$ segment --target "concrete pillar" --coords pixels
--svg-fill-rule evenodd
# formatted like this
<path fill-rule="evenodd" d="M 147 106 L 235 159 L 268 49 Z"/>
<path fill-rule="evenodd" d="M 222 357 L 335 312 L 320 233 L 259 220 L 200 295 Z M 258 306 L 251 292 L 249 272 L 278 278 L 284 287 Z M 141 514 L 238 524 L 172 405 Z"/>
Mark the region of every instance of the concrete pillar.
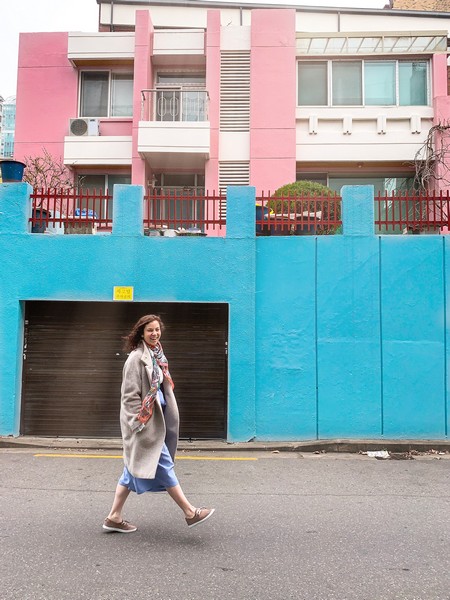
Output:
<path fill-rule="evenodd" d="M 374 186 L 370 185 L 358 186 L 349 186 L 343 186 L 341 193 L 342 199 L 342 211 L 343 233 L 346 236 L 369 236 L 374 235 Z"/>
<path fill-rule="evenodd" d="M 143 207 L 144 187 L 136 185 L 115 184 L 113 194 L 113 226 L 112 235 L 117 236 L 142 236 L 144 232 L 143 219 L 144 210 Z"/>

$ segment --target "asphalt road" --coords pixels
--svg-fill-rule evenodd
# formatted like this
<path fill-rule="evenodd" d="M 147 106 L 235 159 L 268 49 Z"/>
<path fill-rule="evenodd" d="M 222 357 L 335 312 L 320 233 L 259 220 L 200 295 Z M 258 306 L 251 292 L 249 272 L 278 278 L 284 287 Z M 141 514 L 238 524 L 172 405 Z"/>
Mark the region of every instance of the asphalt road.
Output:
<path fill-rule="evenodd" d="M 126 535 L 104 533 L 100 526 L 108 510 L 122 462 L 106 453 L 67 452 L 70 456 L 35 456 L 47 450 L 0 450 L 1 487 L 0 492 L 0 600 L 141 600 L 450 600 L 450 457 L 426 456 L 410 461 L 382 461 L 358 455 L 310 455 L 261 453 L 183 454 L 177 465 L 177 474 L 192 503 L 216 506 L 217 512 L 206 524 L 188 530 L 182 514 L 165 493 L 130 497 L 125 517 L 139 526 L 138 532 Z"/>

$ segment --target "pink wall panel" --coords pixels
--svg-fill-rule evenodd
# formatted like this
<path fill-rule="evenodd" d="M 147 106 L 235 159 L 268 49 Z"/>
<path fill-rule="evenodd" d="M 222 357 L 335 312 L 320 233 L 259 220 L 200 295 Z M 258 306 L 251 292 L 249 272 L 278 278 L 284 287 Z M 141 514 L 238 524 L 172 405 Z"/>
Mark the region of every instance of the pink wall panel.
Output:
<path fill-rule="evenodd" d="M 443 123 L 450 123 L 450 96 L 441 96 L 434 99 L 434 124 Z M 437 182 L 435 188 L 438 190 L 450 190 L 450 183 L 448 183 L 448 171 L 450 165 L 444 165 L 437 163 L 436 168 Z M 441 148 L 443 143 L 445 146 L 448 142 L 446 140 L 442 140 L 440 134 L 437 134 L 435 142 L 437 148 Z"/>
<path fill-rule="evenodd" d="M 151 179 L 151 168 L 147 165 L 145 160 L 141 158 L 138 152 L 138 130 L 141 113 L 141 91 L 147 89 L 153 89 L 153 77 L 152 62 L 154 29 L 151 20 L 149 11 L 139 10 L 136 11 L 135 44 L 134 79 L 133 115 L 132 166 L 132 184 L 141 185 L 145 186 L 147 181 Z"/>
<path fill-rule="evenodd" d="M 270 149 L 267 147 L 268 133 L 267 129 L 253 129 L 251 135 L 251 155 L 254 157 L 272 157 L 276 159 L 282 158 L 289 160 L 295 159 L 296 153 L 296 133 L 295 129 L 289 128 L 274 128 L 269 131 L 272 146 Z"/>
<path fill-rule="evenodd" d="M 251 37 L 251 61 L 250 170 L 251 184 L 259 190 L 273 190 L 285 183 L 295 181 L 296 161 L 296 61 L 295 10 L 262 10 L 252 10 Z"/>
<path fill-rule="evenodd" d="M 432 78 L 433 82 L 432 89 L 433 97 L 442 96 L 447 96 L 447 56 L 444 54 L 434 54 L 432 62 Z"/>
<path fill-rule="evenodd" d="M 42 153 L 43 147 L 56 156 L 62 156 L 64 136 L 68 134 L 69 119 L 77 116 L 77 97 L 78 77 L 77 72 L 67 60 L 67 33 L 41 33 L 37 34 L 20 34 L 18 74 L 15 143 L 15 158 L 19 159 L 31 154 Z"/>
<path fill-rule="evenodd" d="M 132 117 L 127 119 L 112 119 L 114 120 L 107 119 L 100 121 L 100 134 L 107 136 L 132 136 Z"/>
<path fill-rule="evenodd" d="M 263 193 L 273 192 L 281 186 L 295 181 L 295 161 L 294 164 L 294 172 L 292 172 L 292 163 L 284 158 L 263 158 L 259 159 L 253 159 L 251 163 L 250 184 L 255 186 L 257 195 Z"/>
<path fill-rule="evenodd" d="M 210 10 L 207 14 L 206 49 L 206 88 L 209 94 L 209 105 L 210 139 L 210 159 L 207 164 L 205 170 L 205 188 L 211 190 L 218 190 L 219 183 L 218 178 L 219 129 L 220 89 L 220 11 L 216 10 Z"/>

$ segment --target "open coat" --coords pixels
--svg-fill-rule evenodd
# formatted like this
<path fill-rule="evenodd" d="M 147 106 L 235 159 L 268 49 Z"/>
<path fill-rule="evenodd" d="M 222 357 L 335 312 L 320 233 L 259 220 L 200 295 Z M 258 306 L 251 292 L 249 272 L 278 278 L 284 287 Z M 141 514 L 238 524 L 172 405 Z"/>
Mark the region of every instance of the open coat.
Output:
<path fill-rule="evenodd" d="M 179 417 L 177 403 L 170 382 L 164 377 L 162 384 L 167 405 L 163 414 L 159 401 L 155 402 L 152 416 L 141 431 L 137 431 L 141 424 L 138 417 L 142 402 L 149 390 L 153 371 L 152 350 L 143 343 L 139 347 L 131 352 L 124 366 L 121 393 L 121 403 L 120 420 L 123 443 L 124 464 L 133 477 L 150 479 L 154 478 L 164 442 L 167 446 L 170 454 L 174 460 L 178 442 L 179 424 Z"/>

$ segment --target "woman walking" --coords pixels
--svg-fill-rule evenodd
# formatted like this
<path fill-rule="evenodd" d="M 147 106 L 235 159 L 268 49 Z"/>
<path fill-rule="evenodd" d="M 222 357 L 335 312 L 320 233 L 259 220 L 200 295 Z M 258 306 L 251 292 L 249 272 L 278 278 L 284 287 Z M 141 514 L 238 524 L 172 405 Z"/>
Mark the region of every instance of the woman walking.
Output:
<path fill-rule="evenodd" d="M 103 529 L 110 532 L 131 533 L 138 528 L 122 518 L 124 505 L 131 491 L 138 493 L 167 491 L 169 495 L 183 511 L 187 525 L 192 527 L 206 521 L 215 512 L 213 508 L 196 508 L 186 498 L 174 472 L 174 460 L 178 441 L 179 419 L 177 403 L 173 391 L 174 386 L 160 340 L 164 325 L 158 315 L 146 315 L 139 319 L 126 338 L 126 350 L 130 352 L 124 366 L 121 393 L 120 423 L 123 441 L 124 469 L 117 486 L 111 510 L 103 524 Z"/>

